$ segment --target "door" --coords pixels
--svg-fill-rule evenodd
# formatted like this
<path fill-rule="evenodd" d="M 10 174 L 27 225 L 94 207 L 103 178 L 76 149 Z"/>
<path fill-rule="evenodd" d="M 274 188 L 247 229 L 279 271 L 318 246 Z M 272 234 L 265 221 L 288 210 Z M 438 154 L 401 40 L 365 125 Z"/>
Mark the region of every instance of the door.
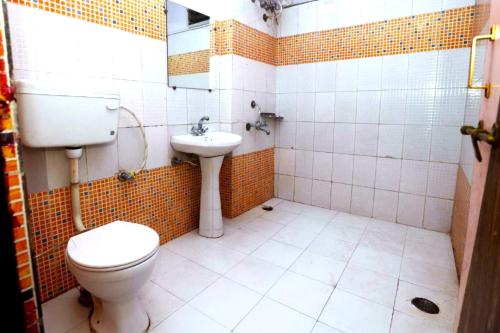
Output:
<path fill-rule="evenodd" d="M 465 333 L 478 332 L 500 332 L 500 149 L 485 142 L 477 142 L 482 161 L 476 160 L 473 165 L 472 181 L 467 233 L 459 295 L 459 305 L 456 323 L 456 331 Z M 483 44 L 485 55 L 481 62 L 471 63 L 471 68 L 483 63 L 482 84 L 489 83 L 493 85 L 489 92 L 489 98 L 482 94 L 479 118 L 483 124 L 483 128 L 492 133 L 495 123 L 500 124 L 499 110 L 500 106 L 500 32 L 497 31 L 497 38 L 488 38 L 477 42 Z M 475 18 L 481 26 L 476 30 L 481 34 L 490 34 L 492 25 L 500 23 L 500 0 L 477 0 L 478 14 Z M 500 137 L 498 133 L 490 138 L 496 137 L 497 143 L 500 147 Z"/>

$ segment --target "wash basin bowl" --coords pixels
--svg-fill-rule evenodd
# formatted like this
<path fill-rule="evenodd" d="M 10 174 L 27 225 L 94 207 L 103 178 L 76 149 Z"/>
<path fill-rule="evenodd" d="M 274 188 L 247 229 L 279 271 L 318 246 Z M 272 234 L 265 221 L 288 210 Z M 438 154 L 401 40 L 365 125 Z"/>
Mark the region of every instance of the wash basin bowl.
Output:
<path fill-rule="evenodd" d="M 229 153 L 241 144 L 242 140 L 240 135 L 224 132 L 208 132 L 201 136 L 196 136 L 191 134 L 181 135 L 175 135 L 171 137 L 171 144 L 175 150 L 186 153 L 195 154 L 199 156 L 208 158 L 218 156 L 222 156 Z"/>

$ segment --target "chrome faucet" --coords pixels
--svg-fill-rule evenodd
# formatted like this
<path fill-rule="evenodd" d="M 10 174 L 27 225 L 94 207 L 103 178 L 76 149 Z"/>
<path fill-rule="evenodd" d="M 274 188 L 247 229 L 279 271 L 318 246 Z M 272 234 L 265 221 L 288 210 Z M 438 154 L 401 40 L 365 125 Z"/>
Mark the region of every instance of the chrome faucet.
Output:
<path fill-rule="evenodd" d="M 246 126 L 246 130 L 249 131 L 252 127 L 255 128 L 255 129 L 263 132 L 267 134 L 265 135 L 270 135 L 270 131 L 268 128 L 268 123 L 264 120 L 266 119 L 262 120 L 258 119 L 254 124 L 250 123 L 247 123 Z"/>
<path fill-rule="evenodd" d="M 193 126 L 191 129 L 191 134 L 197 136 L 201 136 L 205 134 L 208 130 L 208 127 L 203 126 L 203 122 L 205 121 L 209 121 L 209 117 L 207 116 L 203 116 L 199 121 L 197 125 L 198 126 Z"/>

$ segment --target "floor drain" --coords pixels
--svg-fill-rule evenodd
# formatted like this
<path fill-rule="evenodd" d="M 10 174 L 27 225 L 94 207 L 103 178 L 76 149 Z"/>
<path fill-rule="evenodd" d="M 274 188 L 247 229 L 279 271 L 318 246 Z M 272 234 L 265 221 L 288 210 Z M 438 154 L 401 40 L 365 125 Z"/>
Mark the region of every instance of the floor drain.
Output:
<path fill-rule="evenodd" d="M 272 208 L 274 207 L 265 205 L 261 207 L 263 208 L 262 209 L 266 211 L 271 211 L 274 209 Z"/>
<path fill-rule="evenodd" d="M 440 310 L 438 306 L 433 302 L 429 300 L 424 298 L 417 297 L 412 299 L 411 303 L 420 310 L 426 313 L 433 314 L 438 314 Z"/>

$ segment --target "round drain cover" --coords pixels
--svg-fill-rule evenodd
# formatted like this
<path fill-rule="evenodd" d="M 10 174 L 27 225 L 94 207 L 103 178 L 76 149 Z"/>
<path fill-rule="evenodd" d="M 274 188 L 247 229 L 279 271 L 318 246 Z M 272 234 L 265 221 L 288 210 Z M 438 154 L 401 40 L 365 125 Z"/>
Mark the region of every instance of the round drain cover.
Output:
<path fill-rule="evenodd" d="M 261 207 L 263 208 L 262 209 L 266 211 L 271 211 L 274 209 L 272 208 L 274 207 L 265 205 Z"/>
<path fill-rule="evenodd" d="M 429 300 L 424 298 L 417 297 L 412 299 L 411 303 L 420 310 L 426 313 L 433 314 L 438 314 L 440 310 L 438 306 L 433 302 Z"/>

